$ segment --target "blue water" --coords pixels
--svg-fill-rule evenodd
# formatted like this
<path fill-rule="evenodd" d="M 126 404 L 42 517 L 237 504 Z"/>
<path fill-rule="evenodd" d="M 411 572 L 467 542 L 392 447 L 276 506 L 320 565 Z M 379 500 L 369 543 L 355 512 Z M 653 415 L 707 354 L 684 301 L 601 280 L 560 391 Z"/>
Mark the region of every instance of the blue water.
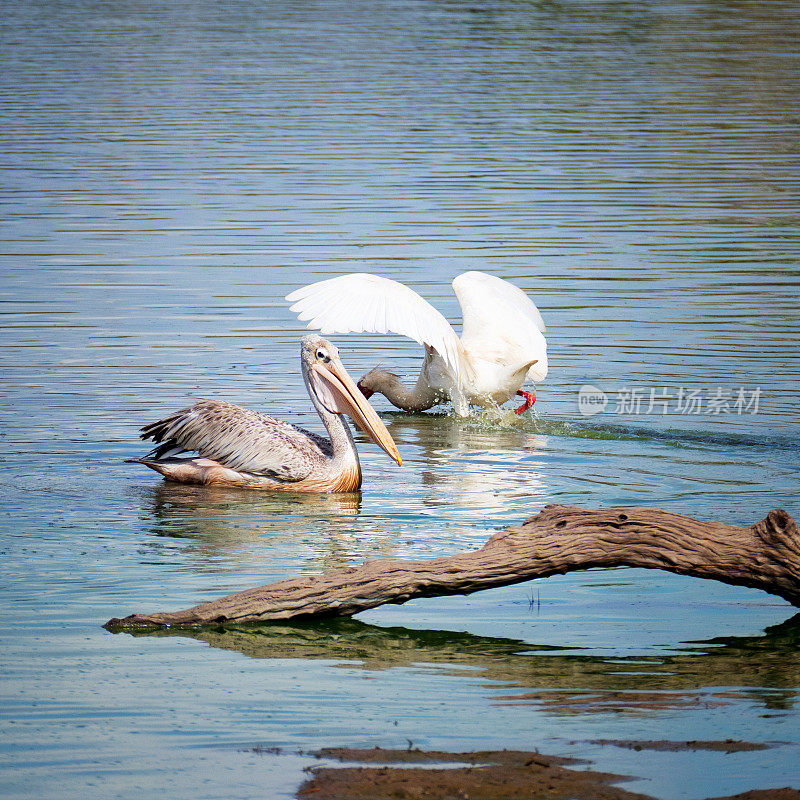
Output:
<path fill-rule="evenodd" d="M 277 579 L 382 557 L 429 558 L 478 547 L 495 531 L 552 504 L 651 506 L 746 526 L 780 506 L 797 516 L 800 232 L 798 11 L 794 3 L 428 3 L 195 3 L 2 3 L 0 18 L 0 204 L 0 562 L 2 721 L 0 791 L 4 797 L 131 798 L 166 792 L 173 798 L 293 797 L 320 746 L 418 747 L 454 751 L 508 747 L 588 758 L 590 766 L 631 776 L 630 789 L 673 800 L 800 784 L 798 621 L 788 603 L 762 592 L 641 569 L 593 570 L 476 594 L 380 608 L 339 623 L 142 636 L 108 633 L 102 623 L 134 611 L 172 610 Z M 369 271 L 409 283 L 459 326 L 450 280 L 467 269 L 481 269 L 514 281 L 534 298 L 548 325 L 550 376 L 538 387 L 536 415 L 406 415 L 373 398 L 404 458 L 402 469 L 358 435 L 365 482 L 359 498 L 296 498 L 171 486 L 123 459 L 144 453 L 136 429 L 199 396 L 224 398 L 319 430 L 298 370 L 299 324 L 282 297 L 304 283 L 350 271 Z M 418 345 L 392 336 L 338 336 L 344 363 L 355 377 L 379 362 L 410 378 L 421 363 Z M 600 740 L 728 740 L 769 743 L 767 750 L 734 753 L 633 751 Z M 580 388 L 589 385 L 606 395 L 602 413 L 582 414 Z"/>

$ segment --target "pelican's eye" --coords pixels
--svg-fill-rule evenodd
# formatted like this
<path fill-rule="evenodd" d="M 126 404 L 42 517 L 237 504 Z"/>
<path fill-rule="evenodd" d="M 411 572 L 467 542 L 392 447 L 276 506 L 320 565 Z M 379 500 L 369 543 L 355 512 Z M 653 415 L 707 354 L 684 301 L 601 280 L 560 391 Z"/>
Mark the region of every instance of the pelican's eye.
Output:
<path fill-rule="evenodd" d="M 318 349 L 315 354 L 316 358 L 324 363 L 330 362 L 330 357 L 327 352 L 323 349 Z"/>

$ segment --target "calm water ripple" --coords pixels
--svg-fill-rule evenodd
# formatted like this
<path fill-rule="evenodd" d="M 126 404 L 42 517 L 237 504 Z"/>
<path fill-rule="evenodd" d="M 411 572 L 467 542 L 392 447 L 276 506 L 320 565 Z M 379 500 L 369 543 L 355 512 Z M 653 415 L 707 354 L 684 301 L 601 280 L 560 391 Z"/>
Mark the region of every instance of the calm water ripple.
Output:
<path fill-rule="evenodd" d="M 0 2 L 0 203 L 0 530 L 3 797 L 134 798 L 168 790 L 174 798 L 292 797 L 311 758 L 296 754 L 324 746 L 419 746 L 445 750 L 525 748 L 576 756 L 637 779 L 629 788 L 671 800 L 683 800 L 800 783 L 798 621 L 788 604 L 759 592 L 641 570 L 598 570 L 457 598 L 416 602 L 328 625 L 141 637 L 107 634 L 100 623 L 128 611 L 179 608 L 263 582 L 383 557 L 429 558 L 479 546 L 497 529 L 520 521 L 549 503 L 652 506 L 747 525 L 779 505 L 798 516 L 800 340 L 800 8 L 787 0 L 592 3 L 458 2 L 160 3 L 69 0 L 57 4 Z M 282 298 L 299 285 L 344 272 L 369 271 L 409 283 L 458 326 L 461 315 L 449 281 L 467 269 L 482 269 L 516 282 L 537 302 L 548 325 L 550 376 L 538 388 L 537 415 L 520 419 L 505 411 L 460 421 L 445 414 L 405 415 L 376 402 L 404 457 L 401 470 L 360 436 L 365 491 L 355 498 L 287 498 L 167 485 L 121 460 L 142 452 L 136 428 L 197 396 L 222 397 L 318 429 L 298 370 L 299 325 Z M 409 377 L 420 367 L 419 347 L 398 337 L 339 336 L 344 362 L 355 376 L 380 362 Z M 736 738 L 771 744 L 758 753 L 633 752 L 603 741 Z M 581 386 L 604 393 L 606 406 L 592 417 L 581 414 Z"/>

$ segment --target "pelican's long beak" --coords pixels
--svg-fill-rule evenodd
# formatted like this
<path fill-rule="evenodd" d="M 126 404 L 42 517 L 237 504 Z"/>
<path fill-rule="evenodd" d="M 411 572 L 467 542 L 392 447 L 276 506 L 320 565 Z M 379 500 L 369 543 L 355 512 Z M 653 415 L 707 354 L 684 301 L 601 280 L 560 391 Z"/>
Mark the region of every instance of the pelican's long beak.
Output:
<path fill-rule="evenodd" d="M 338 359 L 332 359 L 326 364 L 315 362 L 310 367 L 311 376 L 320 380 L 322 391 L 317 391 L 317 386 L 314 387 L 321 402 L 334 413 L 345 413 L 352 418 L 356 425 L 392 458 L 398 465 L 402 465 L 402 459 L 395 443 L 389 432 L 375 411 L 348 374 Z"/>

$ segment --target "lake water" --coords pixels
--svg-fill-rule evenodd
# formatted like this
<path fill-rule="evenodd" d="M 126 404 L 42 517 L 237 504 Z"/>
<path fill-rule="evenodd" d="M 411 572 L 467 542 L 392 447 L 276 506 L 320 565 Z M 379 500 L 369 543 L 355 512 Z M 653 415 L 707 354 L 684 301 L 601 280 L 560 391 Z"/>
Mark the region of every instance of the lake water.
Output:
<path fill-rule="evenodd" d="M 2 380 L 0 387 L 3 793 L 4 798 L 286 798 L 294 796 L 317 747 L 338 746 L 471 750 L 509 747 L 587 758 L 594 767 L 632 776 L 628 789 L 674 800 L 800 784 L 800 617 L 781 599 L 752 590 L 643 570 L 594 570 L 458 598 L 417 601 L 332 623 L 132 636 L 104 631 L 105 620 L 135 611 L 175 610 L 249 586 L 380 557 L 429 558 L 478 547 L 495 531 L 552 504 L 650 506 L 746 526 L 779 506 L 798 516 L 800 273 L 800 11 L 792 2 L 349 2 L 2 2 L 0 71 Z M 172 486 L 124 459 L 146 452 L 136 429 L 199 396 L 220 397 L 319 430 L 298 372 L 300 325 L 282 298 L 299 285 L 349 271 L 368 271 L 407 282 L 458 324 L 459 309 L 448 283 L 469 268 L 514 280 L 537 302 L 547 323 L 551 374 L 538 388 L 535 417 L 407 415 L 374 398 L 405 459 L 401 469 L 360 436 L 364 483 L 360 498 L 290 498 Z M 397 337 L 359 335 L 335 339 L 353 376 L 380 362 L 410 377 L 420 366 L 420 348 Z M 638 752 L 606 740 L 730 740 L 770 744 L 758 752 Z M 578 390 L 586 384 L 604 393 L 607 406 L 593 417 L 582 414 Z"/>

